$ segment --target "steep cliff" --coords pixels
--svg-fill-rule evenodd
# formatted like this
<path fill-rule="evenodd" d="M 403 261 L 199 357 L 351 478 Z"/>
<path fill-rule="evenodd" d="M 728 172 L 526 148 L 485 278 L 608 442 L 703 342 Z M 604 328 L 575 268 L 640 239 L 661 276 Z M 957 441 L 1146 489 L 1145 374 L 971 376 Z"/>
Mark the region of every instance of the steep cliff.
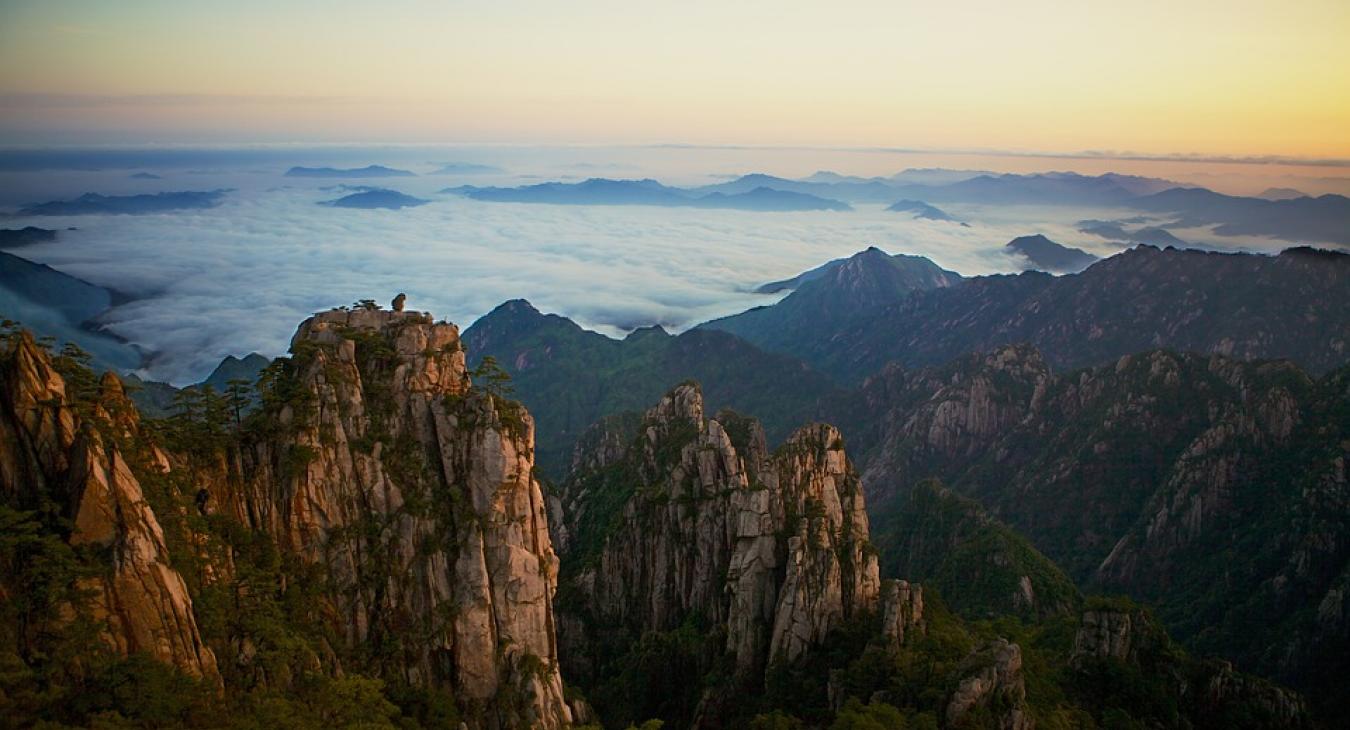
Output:
<path fill-rule="evenodd" d="M 429 724 L 463 723 L 472 728 L 563 727 L 572 723 L 558 667 L 553 608 L 559 566 L 549 535 L 543 491 L 533 475 L 533 422 L 523 407 L 505 398 L 495 373 L 484 372 L 484 387 L 474 387 L 455 326 L 416 312 L 388 312 L 363 306 L 317 314 L 301 325 L 292 342 L 292 354 L 266 369 L 259 384 L 259 408 L 247 417 L 210 392 L 187 392 L 174 418 L 143 429 L 114 377 L 106 377 L 83 419 L 66 397 L 50 356 L 21 336 L 6 360 L 1 466 L 5 498 L 26 509 L 41 508 L 34 495 L 69 507 L 70 543 L 111 549 L 111 575 L 97 579 L 89 617 L 107 625 L 107 640 L 122 654 L 147 654 L 223 684 L 227 697 L 276 722 L 273 705 L 253 706 L 250 692 L 271 691 L 302 698 L 316 717 L 335 716 L 330 704 L 345 693 L 374 693 L 346 709 L 378 727 L 401 714 Z M 154 500 L 143 499 L 137 478 L 153 486 Z"/>
<path fill-rule="evenodd" d="M 1345 462 L 1350 431 L 1350 390 L 1345 369 L 1314 379 L 1287 362 L 1240 362 L 1223 357 L 1153 351 L 1121 358 L 1112 365 L 1053 375 L 1037 352 L 1028 346 L 1011 346 L 916 372 L 893 367 L 874 378 L 834 417 L 849 432 L 874 511 L 874 529 L 890 560 L 903 560 L 906 553 L 889 549 L 900 536 L 909 494 L 925 478 L 938 477 L 957 493 L 971 497 L 1061 565 L 1082 586 L 1126 593 L 1155 605 L 1169 629 L 1195 649 L 1232 658 L 1240 667 L 1313 689 L 1343 670 L 1348 635 L 1338 596 L 1350 558 Z"/>
<path fill-rule="evenodd" d="M 725 691 L 762 691 L 765 671 L 772 663 L 792 663 L 847 619 L 876 611 L 879 588 L 877 558 L 868 541 L 868 526 L 860 482 L 843 451 L 843 440 L 833 427 L 816 423 L 798 430 L 773 454 L 768 453 L 757 422 L 726 412 L 705 421 L 700 388 L 687 383 L 674 389 L 644 415 L 621 458 L 604 447 L 615 437 L 594 434 L 583 441 L 603 451 L 573 460 L 579 467 L 562 489 L 570 536 L 563 600 L 570 629 L 562 631 L 564 667 L 585 686 L 618 671 L 644 634 L 677 632 L 688 625 L 715 637 L 696 653 L 708 652 L 727 673 Z M 724 711 L 715 692 L 699 693 L 686 702 L 685 713 L 702 697 L 697 723 L 716 724 Z M 626 722 L 625 712 L 642 712 L 648 708 L 614 708 L 606 720 Z"/>
<path fill-rule="evenodd" d="M 471 385 L 456 327 L 421 313 L 357 309 L 322 312 L 301 325 L 292 342 L 293 359 L 277 374 L 258 419 L 269 428 L 240 445 L 238 477 L 211 489 L 210 507 L 273 536 L 284 549 L 325 570 L 330 585 L 328 613 L 336 634 L 412 684 L 444 684 L 483 725 L 558 727 L 569 721 L 557 665 L 552 608 L 558 564 L 548 533 L 544 499 L 533 473 L 533 423 L 523 407 Z"/>
<path fill-rule="evenodd" d="M 139 426 L 116 377 L 104 378 L 97 386 L 86 381 L 84 393 L 72 393 L 50 358 L 26 332 L 10 337 L 0 356 L 0 497 L 9 509 L 39 514 L 60 532 L 75 554 L 90 555 L 99 569 L 78 575 L 70 600 L 55 606 L 55 620 L 27 622 L 15 627 L 20 647 L 35 649 L 40 633 L 64 631 L 74 615 L 94 621 L 101 641 L 118 654 L 146 654 L 192 675 L 219 684 L 215 653 L 203 642 L 186 582 L 172 564 L 164 532 L 115 436 Z M 8 597 L 32 587 L 22 580 L 0 587 L 0 596 Z M 16 578 L 20 570 L 53 566 L 11 566 L 5 578 Z"/>

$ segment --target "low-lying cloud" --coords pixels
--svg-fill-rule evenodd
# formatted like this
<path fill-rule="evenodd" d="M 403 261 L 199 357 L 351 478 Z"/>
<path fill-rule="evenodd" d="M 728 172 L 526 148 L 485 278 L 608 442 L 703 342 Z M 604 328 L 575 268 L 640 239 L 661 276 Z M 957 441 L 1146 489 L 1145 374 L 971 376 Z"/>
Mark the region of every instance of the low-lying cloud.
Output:
<path fill-rule="evenodd" d="M 1094 211 L 1055 211 L 1062 223 L 1029 225 L 1033 212 L 1019 209 L 1015 218 L 980 224 L 979 210 L 958 212 L 972 227 L 920 220 L 866 206 L 852 212 L 766 213 L 638 207 L 594 207 L 488 203 L 441 195 L 428 205 L 399 211 L 335 209 L 314 204 L 328 195 L 316 189 L 295 188 L 233 192 L 218 208 L 149 216 L 89 216 L 41 219 L 49 227 L 79 226 L 53 242 L 24 248 L 24 256 L 136 298 L 103 317 L 109 330 L 156 354 L 143 375 L 176 383 L 199 381 L 227 354 L 283 355 L 296 325 L 312 312 L 370 297 L 386 304 L 397 292 L 407 292 L 409 305 L 466 326 L 504 300 L 525 297 L 541 309 L 566 315 L 586 326 L 615 335 L 635 326 L 658 323 L 675 330 L 776 299 L 752 293 L 754 288 L 874 244 L 888 251 L 923 255 L 964 275 L 1016 270 L 1017 265 L 998 249 L 1012 237 L 1034 232 L 1108 256 L 1117 246 L 1076 232 L 1072 223 Z"/>

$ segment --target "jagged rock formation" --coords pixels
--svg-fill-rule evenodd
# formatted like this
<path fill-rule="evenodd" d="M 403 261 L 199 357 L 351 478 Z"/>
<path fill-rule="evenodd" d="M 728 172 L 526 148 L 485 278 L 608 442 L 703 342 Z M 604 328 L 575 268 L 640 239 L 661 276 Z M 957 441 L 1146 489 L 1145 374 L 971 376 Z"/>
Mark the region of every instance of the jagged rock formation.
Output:
<path fill-rule="evenodd" d="M 72 525 L 66 540 L 72 547 L 91 546 L 107 552 L 107 567 L 100 575 L 78 579 L 87 595 L 82 606 L 66 606 L 65 613 L 85 612 L 101 625 L 101 638 L 120 654 L 146 653 L 191 675 L 219 682 L 215 653 L 205 644 L 197 625 L 192 599 L 184 578 L 171 565 L 164 532 L 122 450 L 117 445 L 114 431 L 136 430 L 138 423 L 116 377 L 104 377 L 90 412 L 78 413 L 63 377 L 27 333 L 21 333 L 0 356 L 0 497 L 8 506 L 23 510 L 55 509 Z M 61 630 L 52 626 L 29 626 L 28 631 Z M 0 586 L 0 596 L 7 596 L 18 586 Z"/>
<path fill-rule="evenodd" d="M 1112 365 L 1055 375 L 1034 348 L 1012 345 L 915 372 L 892 367 L 868 382 L 853 402 L 842 404 L 834 420 L 844 425 L 862 467 L 878 539 L 889 536 L 910 491 L 924 478 L 937 477 L 959 493 L 973 498 L 1062 566 L 1080 584 L 1128 594 L 1157 605 L 1168 630 L 1204 653 L 1230 657 L 1242 668 L 1310 688 L 1343 666 L 1349 639 L 1338 598 L 1350 560 L 1350 501 L 1345 468 L 1350 431 L 1350 373 L 1343 369 L 1315 380 L 1288 362 L 1240 362 L 1223 357 L 1153 351 L 1121 358 Z"/>
<path fill-rule="evenodd" d="M 962 679 L 948 702 L 945 714 L 948 726 L 958 726 L 973 710 L 997 708 L 997 713 L 992 718 L 993 726 L 1002 730 L 1032 730 L 1036 725 L 1027 712 L 1025 683 L 1022 671 L 1022 653 L 1019 645 L 1000 638 L 980 647 L 967 658 L 963 668 L 971 673 Z"/>
<path fill-rule="evenodd" d="M 302 323 L 292 342 L 292 355 L 264 371 L 259 409 L 244 424 L 227 415 L 233 436 L 199 413 L 180 416 L 167 431 L 176 445 L 160 450 L 140 427 L 114 376 L 105 376 L 96 412 L 107 436 L 74 413 L 47 356 L 22 339 L 6 362 L 0 465 L 6 500 L 41 491 L 72 505 L 72 543 L 96 543 L 113 549 L 113 571 L 98 587 L 93 618 L 108 618 L 109 640 L 123 653 L 147 652 L 190 673 L 218 678 L 216 656 L 227 688 L 266 686 L 286 691 L 301 673 L 338 676 L 355 671 L 407 687 L 439 689 L 454 702 L 454 716 L 471 728 L 565 728 L 572 720 L 559 672 L 552 601 L 557 587 L 558 561 L 551 544 L 542 489 L 533 476 L 533 422 L 523 407 L 471 382 L 456 327 L 421 313 L 360 308 L 323 312 Z M 290 624 L 279 627 L 261 610 L 212 627 L 209 649 L 194 623 L 193 597 L 211 595 L 213 617 L 270 598 L 268 583 L 287 596 Z M 169 567 L 164 530 L 137 485 L 136 469 L 164 488 L 158 516 L 172 518 L 178 543 L 190 546 L 191 581 Z M 112 438 L 136 445 L 137 460 L 124 459 Z M 255 562 L 261 542 L 276 561 Z"/>
<path fill-rule="evenodd" d="M 558 563 L 549 538 L 544 498 L 533 473 L 533 423 L 522 407 L 471 386 L 457 328 L 422 313 L 356 309 L 325 312 L 303 322 L 292 341 L 293 369 L 287 376 L 291 399 L 265 412 L 281 432 L 246 444 L 240 454 L 242 481 L 211 490 L 215 508 L 273 536 L 286 549 L 325 569 L 338 589 L 331 598 L 339 635 L 355 646 L 384 640 L 411 622 L 423 639 L 404 648 L 396 668 L 413 684 L 446 684 L 468 706 L 482 708 L 482 726 L 559 727 L 570 722 L 557 665 L 552 606 Z"/>
<path fill-rule="evenodd" d="M 896 649 L 903 644 L 907 635 L 913 631 L 922 632 L 924 627 L 923 610 L 923 587 L 903 580 L 889 580 L 883 582 L 880 599 L 881 611 L 881 634 L 885 638 L 889 648 Z"/>
<path fill-rule="evenodd" d="M 1178 650 L 1147 610 L 1127 602 L 1094 599 L 1082 613 L 1069 662 L 1082 677 L 1112 678 L 1117 683 L 1132 675 L 1146 678 L 1150 695 L 1174 694 L 1185 718 L 1195 727 L 1267 727 L 1296 728 L 1313 726 L 1306 701 L 1296 693 L 1252 676 L 1236 672 L 1230 662 L 1192 659 Z"/>
<path fill-rule="evenodd" d="M 842 438 L 834 427 L 816 423 L 798 430 L 773 455 L 767 452 L 762 431 L 755 421 L 725 412 L 705 421 L 699 387 L 689 383 L 675 388 L 646 414 L 635 434 L 592 434 L 582 441 L 600 450 L 574 459 L 579 469 L 562 489 L 571 539 L 564 563 L 574 567 L 566 579 L 573 636 L 564 635 L 564 662 L 583 683 L 607 671 L 606 662 L 644 632 L 671 631 L 695 617 L 724 639 L 716 650 L 729 658 L 734 687 L 762 688 L 764 670 L 773 662 L 793 662 L 845 619 L 876 610 L 879 588 L 876 554 L 868 543 L 868 523 L 859 479 L 844 454 Z M 618 439 L 629 444 L 621 456 L 611 447 Z M 613 419 L 597 426 L 603 430 L 620 424 Z"/>
<path fill-rule="evenodd" d="M 1075 637 L 1071 662 L 1078 664 L 1089 658 L 1098 659 L 1108 658 L 1123 661 L 1134 661 L 1140 648 L 1140 627 L 1152 627 L 1146 617 L 1140 611 L 1096 609 L 1083 611 Z M 1144 634 L 1152 640 L 1151 631 Z"/>

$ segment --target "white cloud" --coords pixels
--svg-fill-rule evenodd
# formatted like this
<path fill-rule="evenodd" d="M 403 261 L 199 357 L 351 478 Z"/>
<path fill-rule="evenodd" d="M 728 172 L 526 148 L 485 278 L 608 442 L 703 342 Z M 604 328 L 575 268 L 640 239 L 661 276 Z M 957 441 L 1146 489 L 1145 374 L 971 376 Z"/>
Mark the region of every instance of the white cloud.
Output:
<path fill-rule="evenodd" d="M 328 194 L 309 187 L 235 192 L 217 209 L 150 216 L 83 216 L 76 218 L 14 219 L 5 225 L 78 226 L 54 243 L 25 248 L 24 255 L 90 281 L 139 297 L 104 317 L 112 331 L 158 354 L 148 366 L 147 376 L 182 384 L 203 378 L 226 354 L 284 354 L 295 326 L 312 312 L 370 297 L 384 304 L 400 291 L 408 294 L 408 305 L 456 322 L 463 328 L 507 298 L 527 298 L 542 310 L 565 314 L 583 325 L 613 334 L 636 325 L 658 323 L 677 329 L 774 300 L 748 293 L 755 287 L 874 245 L 890 252 L 919 254 L 966 275 L 1013 270 L 1014 264 L 997 250 L 1013 236 L 1040 231 L 1064 243 L 1109 255 L 1110 245 L 1074 232 L 1071 222 L 1088 214 L 1063 208 L 1054 213 L 1057 224 L 1030 226 L 1021 218 L 965 227 L 861 207 L 853 212 L 768 213 L 641 207 L 586 207 L 483 203 L 442 195 L 429 205 L 398 211 L 345 210 L 315 205 Z"/>

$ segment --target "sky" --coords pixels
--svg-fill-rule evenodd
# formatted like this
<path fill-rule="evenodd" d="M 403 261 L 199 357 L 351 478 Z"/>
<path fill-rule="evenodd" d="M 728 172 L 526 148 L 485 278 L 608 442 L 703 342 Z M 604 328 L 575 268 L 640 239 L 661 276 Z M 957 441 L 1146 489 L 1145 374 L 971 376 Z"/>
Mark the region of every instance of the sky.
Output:
<path fill-rule="evenodd" d="M 1350 7 L 1345 0 L 1261 1 L 979 2 L 687 0 L 681 2 L 370 0 L 192 2 L 183 0 L 0 0 L 0 145 L 156 143 L 347 142 L 562 144 L 694 143 L 1064 152 L 1108 150 L 1148 154 L 1267 155 L 1336 160 L 1350 158 Z"/>

